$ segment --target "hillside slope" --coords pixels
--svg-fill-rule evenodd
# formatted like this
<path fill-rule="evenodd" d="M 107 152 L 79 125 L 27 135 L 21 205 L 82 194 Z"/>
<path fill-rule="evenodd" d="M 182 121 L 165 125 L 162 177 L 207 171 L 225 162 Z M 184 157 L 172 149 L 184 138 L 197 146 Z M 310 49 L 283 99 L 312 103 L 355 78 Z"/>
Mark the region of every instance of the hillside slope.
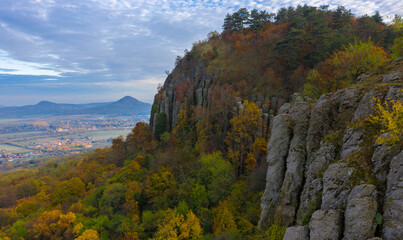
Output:
<path fill-rule="evenodd" d="M 156 96 L 154 101 L 151 119 L 154 131 L 159 113 L 163 112 L 166 119 L 165 130 L 171 131 L 177 124 L 177 116 L 182 108 L 190 115 L 202 108 L 206 110 L 210 122 L 223 122 L 223 126 L 216 126 L 224 131 L 228 130 L 229 121 L 234 114 L 232 110 L 240 102 L 246 99 L 255 102 L 262 111 L 266 126 L 270 125 L 269 120 L 277 111 L 280 106 L 291 99 L 292 94 L 301 90 L 306 81 L 305 77 L 310 69 L 314 68 L 328 58 L 335 51 L 343 46 L 356 40 L 366 40 L 371 39 L 381 46 L 388 47 L 392 44 L 395 35 L 390 28 L 385 25 L 379 15 L 355 17 L 350 11 L 342 7 L 332 11 L 325 7 L 321 8 L 306 6 L 300 6 L 296 8 L 283 8 L 276 14 L 267 16 L 264 20 L 241 20 L 243 27 L 234 28 L 228 27 L 220 34 L 214 31 L 208 35 L 208 39 L 194 44 L 193 48 L 185 53 L 183 57 L 178 57 L 175 68 L 169 75 Z M 223 111 L 224 116 L 212 116 L 217 111 Z M 257 21 L 258 25 L 254 24 L 247 23 Z M 206 117 L 199 114 L 196 118 Z M 234 18 L 240 14 L 234 13 Z"/>
<path fill-rule="evenodd" d="M 403 225 L 401 195 L 401 152 L 403 148 L 403 107 L 401 101 L 403 58 L 389 60 L 389 48 L 398 34 L 382 22 L 380 15 L 355 17 L 342 6 L 332 11 L 325 7 L 300 6 L 296 8 L 281 9 L 276 15 L 254 10 L 249 14 L 245 8 L 226 16 L 223 33 L 210 33 L 209 39 L 195 44 L 193 48 L 177 59 L 176 66 L 156 95 L 151 114 L 150 124 L 139 122 L 126 138 L 121 137 L 114 139 L 110 148 L 98 149 L 88 154 L 48 160 L 29 170 L 11 171 L 0 176 L 0 239 L 87 239 L 167 239 L 240 239 L 244 240 L 279 239 L 365 239 L 382 236 L 384 240 L 401 239 L 399 227 Z M 334 85 L 324 91 L 296 93 L 308 84 Z M 364 62 L 365 74 L 350 74 L 351 67 Z M 352 61 L 334 61 L 336 55 Z M 5 167 L 11 169 L 13 165 L 9 163 Z M 381 101 L 372 103 L 374 97 Z"/>

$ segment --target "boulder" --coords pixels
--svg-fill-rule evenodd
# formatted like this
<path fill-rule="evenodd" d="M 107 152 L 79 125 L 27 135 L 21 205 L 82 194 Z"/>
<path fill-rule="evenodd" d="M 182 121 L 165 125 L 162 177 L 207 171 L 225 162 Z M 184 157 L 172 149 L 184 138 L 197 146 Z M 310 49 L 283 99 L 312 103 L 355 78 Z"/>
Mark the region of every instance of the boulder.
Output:
<path fill-rule="evenodd" d="M 312 216 L 311 220 L 309 224 L 310 232 L 310 240 L 335 240 L 340 239 L 342 231 L 342 214 L 341 210 L 319 210 L 314 212 Z"/>
<path fill-rule="evenodd" d="M 285 232 L 285 234 L 283 240 L 309 240 L 309 227 L 307 226 L 291 226 L 293 227 L 288 227 Z"/>
<path fill-rule="evenodd" d="M 401 73 L 399 72 L 393 72 L 395 73 L 391 73 L 383 76 L 382 79 L 382 83 L 393 83 L 397 81 L 401 78 Z"/>
<path fill-rule="evenodd" d="M 375 216 L 377 212 L 378 207 L 377 200 L 377 195 L 376 186 L 369 184 L 365 184 L 358 186 L 354 187 L 350 193 L 347 202 L 347 206 L 345 211 L 344 230 L 344 238 L 342 238 L 346 240 L 353 239 L 367 239 L 373 237 L 375 233 L 376 227 Z"/>
<path fill-rule="evenodd" d="M 336 164 L 331 164 L 328 168 L 324 173 L 323 178 L 323 186 L 322 203 L 321 208 L 322 210 L 335 209 L 339 208 L 345 204 L 348 196 L 350 192 L 349 181 L 354 169 L 353 167 L 349 167 L 346 163 L 338 163 Z"/>
<path fill-rule="evenodd" d="M 348 113 L 352 110 L 355 110 L 359 102 L 360 98 L 360 91 L 357 90 L 353 88 L 348 88 L 344 90 L 342 95 L 340 97 L 340 102 L 338 112 L 342 115 L 348 112 Z M 348 114 L 349 115 L 351 116 L 352 115 Z"/>
<path fill-rule="evenodd" d="M 394 101 L 398 100 L 403 101 L 403 91 L 401 91 L 403 87 L 403 85 L 396 85 L 394 86 L 390 86 L 387 93 L 386 98 L 386 100 L 391 101 L 393 100 Z"/>

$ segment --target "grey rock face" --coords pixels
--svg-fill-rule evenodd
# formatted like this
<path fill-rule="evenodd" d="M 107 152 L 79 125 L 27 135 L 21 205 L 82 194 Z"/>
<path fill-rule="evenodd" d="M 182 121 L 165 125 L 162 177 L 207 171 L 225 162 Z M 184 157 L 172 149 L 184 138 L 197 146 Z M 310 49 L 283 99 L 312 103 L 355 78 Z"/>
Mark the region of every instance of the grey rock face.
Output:
<path fill-rule="evenodd" d="M 297 222 L 299 222 L 300 223 L 303 218 L 310 212 L 311 213 L 316 210 L 319 209 L 321 201 L 321 197 L 320 195 L 323 189 L 323 185 L 322 178 L 319 178 L 307 183 L 304 185 L 304 189 L 301 195 L 301 199 L 300 206 L 297 216 Z"/>
<path fill-rule="evenodd" d="M 391 64 L 395 64 L 398 63 L 398 62 L 403 60 L 403 57 L 398 57 L 392 61 Z"/>
<path fill-rule="evenodd" d="M 348 183 L 354 169 L 353 167 L 348 167 L 346 163 L 336 163 L 338 164 L 333 164 L 328 167 L 324 174 L 323 179 L 323 190 L 321 210 L 325 210 L 332 209 L 336 209 L 344 205 L 347 199 L 349 193 L 351 189 L 349 188 Z"/>
<path fill-rule="evenodd" d="M 358 128 L 350 128 L 345 131 L 343 139 L 343 143 L 340 158 L 343 159 L 349 155 L 350 154 L 361 149 L 360 145 L 363 141 L 364 133 L 364 131 Z"/>
<path fill-rule="evenodd" d="M 259 222 L 259 228 L 265 228 L 273 223 L 274 215 L 279 198 L 284 177 L 286 160 L 292 132 L 291 131 L 291 116 L 288 114 L 282 114 L 275 117 L 273 121 L 273 127 L 271 133 L 271 137 L 268 144 L 268 151 L 271 153 L 267 155 L 268 170 L 267 168 L 266 186 L 261 203 L 262 210 Z"/>
<path fill-rule="evenodd" d="M 358 186 L 354 187 L 349 196 L 347 202 L 347 207 L 345 212 L 344 231 L 344 238 L 342 238 L 346 240 L 353 239 L 366 239 L 374 237 L 376 227 L 375 218 L 378 206 L 377 205 L 377 193 L 375 185 L 366 184 Z"/>
<path fill-rule="evenodd" d="M 391 83 L 395 82 L 399 80 L 401 76 L 401 73 L 400 72 L 396 72 L 394 73 L 388 74 L 383 76 L 382 81 L 382 83 Z"/>
<path fill-rule="evenodd" d="M 369 74 L 363 74 L 359 76 L 358 76 L 356 80 L 356 82 L 358 82 L 365 81 L 369 76 Z"/>
<path fill-rule="evenodd" d="M 293 220 L 298 205 L 298 201 L 302 183 L 303 183 L 304 166 L 306 155 L 305 139 L 307 134 L 307 130 L 309 122 L 309 115 L 310 109 L 308 104 L 303 102 L 297 102 L 291 112 L 291 116 L 294 130 L 292 139 L 289 147 L 289 151 L 286 163 L 286 170 L 284 181 L 282 186 L 279 204 L 290 206 L 294 214 L 286 213 L 282 214 L 282 212 L 278 210 L 278 214 L 282 215 L 283 223 L 287 222 L 288 223 Z M 291 215 L 292 218 L 284 219 Z"/>
<path fill-rule="evenodd" d="M 283 240 L 309 240 L 309 227 L 307 226 L 295 226 L 291 227 L 288 227 L 285 232 L 285 234 Z"/>
<path fill-rule="evenodd" d="M 287 104 L 283 104 L 278 111 L 279 116 L 281 114 L 287 114 L 289 113 L 291 109 L 291 106 L 288 102 Z"/>
<path fill-rule="evenodd" d="M 389 173 L 387 177 L 387 188 L 385 196 L 385 201 L 383 219 L 383 239 L 387 240 L 398 239 L 403 239 L 403 151 L 402 151 L 392 159 L 390 165 L 390 169 Z"/>
<path fill-rule="evenodd" d="M 335 240 L 340 239 L 341 235 L 342 218 L 342 214 L 341 210 L 319 210 L 314 212 L 312 216 L 311 220 L 309 224 L 310 232 L 310 240 Z"/>
<path fill-rule="evenodd" d="M 318 177 L 319 174 L 324 172 L 332 161 L 334 161 L 336 156 L 336 145 L 335 147 L 332 143 L 326 142 L 322 142 L 321 141 L 319 150 L 315 153 L 315 157 L 313 161 L 312 161 L 307 169 L 306 174 L 307 182 L 309 182 Z"/>
<path fill-rule="evenodd" d="M 390 86 L 388 90 L 388 92 L 386 96 L 386 100 L 390 101 L 391 100 L 395 101 L 398 100 L 403 100 L 403 92 L 401 90 L 403 87 L 402 85 L 398 86 Z"/>
<path fill-rule="evenodd" d="M 197 89 L 196 88 L 195 94 L 196 100 L 195 104 L 198 105 L 202 105 L 203 101 L 203 89 L 201 88 Z"/>
<path fill-rule="evenodd" d="M 332 126 L 333 122 L 335 121 L 334 116 L 336 114 L 335 109 L 335 105 L 330 99 L 330 95 L 322 95 L 318 101 L 315 104 L 312 109 L 310 123 L 306 140 L 306 145 L 308 157 L 307 160 L 307 164 L 308 166 L 313 159 L 313 155 L 320 146 L 320 142 L 323 137 L 328 131 Z"/>
<path fill-rule="evenodd" d="M 324 172 L 332 161 L 335 159 L 336 153 L 336 147 L 331 143 L 325 142 L 321 142 L 319 150 L 315 153 L 315 157 L 313 161 L 306 167 L 305 176 L 305 182 L 302 193 L 300 198 L 300 202 L 299 211 L 297 215 L 297 221 L 299 222 L 303 216 L 307 213 L 308 209 L 315 205 L 319 204 L 320 200 L 317 199 L 318 194 L 322 191 L 322 179 L 317 179 L 319 174 L 324 173 Z"/>
<path fill-rule="evenodd" d="M 378 91 L 374 89 L 369 92 L 365 94 L 364 95 L 359 102 L 357 109 L 355 110 L 353 120 L 356 120 L 360 118 L 364 118 L 369 116 L 369 115 L 373 113 L 373 104 L 372 100 L 375 98 L 382 98 L 382 93 L 378 92 Z"/>
<path fill-rule="evenodd" d="M 340 114 L 343 114 L 350 111 L 348 110 L 355 110 L 359 102 L 360 92 L 357 90 L 353 88 L 348 88 L 343 91 L 343 93 L 340 97 L 340 103 L 339 108 L 338 110 Z"/>
<path fill-rule="evenodd" d="M 374 147 L 374 151 L 371 160 L 374 166 L 373 171 L 375 175 L 380 181 L 385 182 L 388 172 L 389 166 L 391 159 L 399 153 L 399 146 L 396 145 L 390 148 L 389 147 L 388 145 L 384 144 L 378 145 L 380 144 L 375 143 Z"/>

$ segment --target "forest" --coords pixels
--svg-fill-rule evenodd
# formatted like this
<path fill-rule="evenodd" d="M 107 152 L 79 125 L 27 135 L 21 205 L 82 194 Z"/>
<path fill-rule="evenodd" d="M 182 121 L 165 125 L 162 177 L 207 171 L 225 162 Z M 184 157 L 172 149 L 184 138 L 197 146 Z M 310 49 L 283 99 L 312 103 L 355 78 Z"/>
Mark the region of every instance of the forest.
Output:
<path fill-rule="evenodd" d="M 327 7 L 300 6 L 281 9 L 276 13 L 254 10 L 250 12 L 244 8 L 226 16 L 221 33 L 213 32 L 208 35 L 207 39 L 194 44 L 193 48 L 177 59 L 175 69 L 166 78 L 175 85 L 175 100 L 181 105 L 174 123 L 165 112 L 158 113 L 159 105 L 164 98 L 163 90 L 168 86 L 161 86 L 155 98 L 150 123 L 139 122 L 128 136 L 114 139 L 112 147 L 99 149 L 83 155 L 69 156 L 57 161 L 50 160 L 33 169 L 17 169 L 0 175 L 0 240 L 19 239 L 186 239 L 282 239 L 286 226 L 274 223 L 266 229 L 258 228 L 261 199 L 266 183 L 266 159 L 270 125 L 262 116 L 271 103 L 264 96 L 283 96 L 288 100 L 295 91 L 313 103 L 320 95 L 356 84 L 360 77 L 383 66 L 403 54 L 403 23 L 401 17 L 396 16 L 391 24 L 384 23 L 380 14 L 357 16 L 343 7 L 332 10 Z M 390 111 L 379 102 L 380 115 L 367 121 L 378 129 L 376 135 L 380 137 L 381 131 L 394 133 L 391 137 L 379 141 L 403 142 L 398 130 L 402 125 L 401 110 L 399 103 Z M 195 97 L 189 93 L 195 86 L 191 79 L 179 77 L 191 73 L 196 64 L 204 66 L 206 75 L 211 79 L 208 98 L 204 100 L 207 104 L 193 104 Z M 387 130 L 379 126 L 379 122 L 391 120 L 392 123 Z M 261 95 L 266 100 L 257 102 Z"/>

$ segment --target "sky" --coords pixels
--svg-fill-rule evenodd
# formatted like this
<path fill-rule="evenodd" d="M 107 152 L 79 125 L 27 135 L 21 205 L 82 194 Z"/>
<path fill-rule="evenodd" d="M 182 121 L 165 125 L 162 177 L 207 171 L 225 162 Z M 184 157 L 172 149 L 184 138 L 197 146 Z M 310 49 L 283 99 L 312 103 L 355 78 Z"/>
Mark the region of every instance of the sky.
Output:
<path fill-rule="evenodd" d="M 166 77 L 166 70 L 173 70 L 176 55 L 183 55 L 185 49 L 191 49 L 193 43 L 205 39 L 210 31 L 220 31 L 225 15 L 243 7 L 275 12 L 282 7 L 294 6 L 307 4 L 315 6 L 328 5 L 332 8 L 342 4 L 356 15 L 372 15 L 378 10 L 387 22 L 396 14 L 403 15 L 403 0 L 381 0 L 371 1 L 349 0 L 314 0 L 310 1 L 294 0 L 247 1 L 243 0 L 64 0 L 0 0 L 0 105 L 10 106 L 29 105 L 45 100 L 61 103 L 84 103 L 113 101 L 128 95 L 151 104 L 158 85 L 163 83 Z"/>

